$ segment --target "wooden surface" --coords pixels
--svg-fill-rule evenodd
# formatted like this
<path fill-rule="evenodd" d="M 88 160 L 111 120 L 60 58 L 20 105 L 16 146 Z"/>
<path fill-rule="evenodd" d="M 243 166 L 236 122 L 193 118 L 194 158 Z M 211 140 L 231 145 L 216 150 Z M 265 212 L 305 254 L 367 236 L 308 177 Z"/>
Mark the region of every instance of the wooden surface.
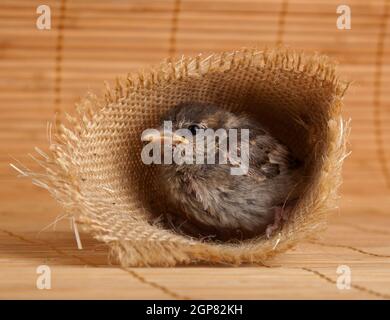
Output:
<path fill-rule="evenodd" d="M 221 0 L 53 1 L 44 1 L 52 10 L 52 30 L 39 31 L 35 28 L 36 7 L 43 3 L 33 0 L 2 0 L 0 4 L 0 279 L 0 298 L 161 298 L 166 299 L 189 298 L 305 298 L 367 299 L 390 298 L 390 95 L 388 90 L 390 82 L 390 1 L 348 1 L 352 11 L 352 30 L 336 29 L 336 11 L 339 1 L 280 0 L 274 1 L 247 0 L 243 1 Z M 291 47 L 317 51 L 330 55 L 340 62 L 340 71 L 344 78 L 354 81 L 345 99 L 345 117 L 352 117 L 352 131 L 350 139 L 351 156 L 346 160 L 340 209 L 332 219 L 320 242 L 303 244 L 263 266 L 251 266 L 236 268 L 204 266 L 169 269 L 123 269 L 107 264 L 107 248 L 85 234 L 81 235 L 84 250 L 78 250 L 68 220 L 59 221 L 55 231 L 51 228 L 38 233 L 61 213 L 61 209 L 46 192 L 30 184 L 28 180 L 18 179 L 9 165 L 15 157 L 31 168 L 37 167 L 27 155 L 36 146 L 46 149 L 46 121 L 53 121 L 55 112 L 61 118 L 87 90 L 99 91 L 104 81 L 153 64 L 169 56 L 226 50 L 255 45 L 271 45 L 281 42 Z M 47 263 L 52 269 L 52 290 L 36 289 L 36 267 Z M 350 290 L 338 290 L 336 284 L 338 265 L 347 265 L 351 268 L 352 286 Z"/>

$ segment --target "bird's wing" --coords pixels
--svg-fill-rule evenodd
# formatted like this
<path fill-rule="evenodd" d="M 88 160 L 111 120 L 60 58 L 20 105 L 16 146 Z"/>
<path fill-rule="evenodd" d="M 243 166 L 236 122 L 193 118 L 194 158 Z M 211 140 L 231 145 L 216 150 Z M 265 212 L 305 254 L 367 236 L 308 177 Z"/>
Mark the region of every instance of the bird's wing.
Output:
<path fill-rule="evenodd" d="M 250 135 L 246 142 L 244 137 L 241 137 L 241 143 L 237 144 L 237 156 L 232 156 L 231 150 L 229 150 L 229 159 L 232 165 L 239 165 L 241 164 L 234 161 L 241 158 L 244 151 L 242 144 L 249 145 L 249 166 L 248 175 L 253 177 L 260 181 L 263 181 L 267 179 L 272 179 L 289 169 L 291 169 L 296 165 L 296 161 L 287 148 L 281 144 L 268 133 L 261 131 L 260 133 L 256 132 Z"/>

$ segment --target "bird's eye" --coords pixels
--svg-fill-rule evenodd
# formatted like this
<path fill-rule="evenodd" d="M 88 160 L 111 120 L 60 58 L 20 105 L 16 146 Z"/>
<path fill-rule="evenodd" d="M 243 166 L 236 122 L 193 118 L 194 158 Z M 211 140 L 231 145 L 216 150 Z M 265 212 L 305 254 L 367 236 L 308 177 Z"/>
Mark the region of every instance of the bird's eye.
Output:
<path fill-rule="evenodd" d="M 199 131 L 200 127 L 198 125 L 194 124 L 192 126 L 191 124 L 188 128 L 188 130 L 193 134 L 191 135 L 196 135 L 198 129 Z"/>

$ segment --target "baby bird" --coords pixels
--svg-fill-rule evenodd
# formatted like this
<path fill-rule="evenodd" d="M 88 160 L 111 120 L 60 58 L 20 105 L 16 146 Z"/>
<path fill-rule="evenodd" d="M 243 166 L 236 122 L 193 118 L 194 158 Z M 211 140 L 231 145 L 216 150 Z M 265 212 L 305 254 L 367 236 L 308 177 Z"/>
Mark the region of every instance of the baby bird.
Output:
<path fill-rule="evenodd" d="M 226 160 L 232 160 L 221 164 L 216 160 L 214 164 L 206 163 L 172 163 L 159 165 L 161 186 L 172 210 L 169 220 L 178 230 L 195 237 L 204 237 L 222 241 L 239 240 L 262 235 L 269 237 L 280 227 L 282 221 L 286 219 L 296 198 L 293 194 L 293 190 L 300 180 L 300 165 L 287 148 L 268 133 L 261 124 L 243 114 L 235 114 L 209 104 L 189 102 L 179 104 L 162 117 L 162 121 L 172 121 L 172 130 L 187 129 L 194 137 L 191 142 L 194 156 L 200 153 L 207 157 L 206 151 L 195 138 L 201 129 L 225 130 L 236 129 L 238 133 L 238 142 L 232 147 L 229 140 Z M 158 128 L 159 134 L 147 135 L 143 140 L 165 144 L 169 140 L 172 145 L 173 154 L 179 145 L 189 141 L 182 136 L 172 133 L 168 140 L 162 126 Z M 248 171 L 244 174 L 232 175 L 231 168 L 237 165 L 237 157 L 231 157 L 233 150 L 238 156 L 242 151 L 243 142 L 248 144 Z M 222 141 L 217 140 L 215 149 L 216 159 L 221 159 L 221 145 Z M 239 143 L 242 129 L 249 129 L 249 136 Z M 228 135 L 225 139 L 230 140 Z"/>

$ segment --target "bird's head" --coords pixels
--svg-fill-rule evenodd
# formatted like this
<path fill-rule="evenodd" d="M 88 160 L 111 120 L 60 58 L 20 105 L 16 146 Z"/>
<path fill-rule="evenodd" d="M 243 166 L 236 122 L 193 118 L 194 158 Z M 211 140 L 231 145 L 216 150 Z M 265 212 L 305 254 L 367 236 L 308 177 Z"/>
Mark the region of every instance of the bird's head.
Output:
<path fill-rule="evenodd" d="M 245 128 L 248 123 L 247 117 L 235 114 L 209 104 L 187 102 L 180 104 L 173 108 L 161 118 L 161 125 L 150 133 L 143 135 L 142 140 L 144 141 L 158 143 L 165 146 L 171 146 L 173 155 L 176 153 L 188 153 L 189 148 L 193 151 L 189 156 L 193 158 L 193 163 L 178 163 L 173 160 L 171 166 L 188 167 L 190 166 L 199 168 L 199 164 L 202 165 L 207 162 L 207 158 L 213 151 L 216 158 L 216 163 L 221 155 L 218 147 L 223 139 L 228 139 L 220 134 L 224 132 L 228 133 L 229 129 L 234 129 Z M 217 133 L 214 137 L 215 148 L 209 148 L 207 137 L 208 133 Z M 202 156 L 205 163 L 199 163 Z M 167 149 L 162 148 L 164 154 Z"/>

